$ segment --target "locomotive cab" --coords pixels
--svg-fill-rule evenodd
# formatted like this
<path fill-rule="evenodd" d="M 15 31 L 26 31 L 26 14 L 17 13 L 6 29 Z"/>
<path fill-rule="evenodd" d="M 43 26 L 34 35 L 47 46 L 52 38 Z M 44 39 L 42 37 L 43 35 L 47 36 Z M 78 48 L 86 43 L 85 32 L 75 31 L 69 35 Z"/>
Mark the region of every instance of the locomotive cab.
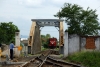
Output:
<path fill-rule="evenodd" d="M 57 44 L 57 39 L 55 38 L 49 38 L 49 48 L 53 49 L 56 48 Z"/>

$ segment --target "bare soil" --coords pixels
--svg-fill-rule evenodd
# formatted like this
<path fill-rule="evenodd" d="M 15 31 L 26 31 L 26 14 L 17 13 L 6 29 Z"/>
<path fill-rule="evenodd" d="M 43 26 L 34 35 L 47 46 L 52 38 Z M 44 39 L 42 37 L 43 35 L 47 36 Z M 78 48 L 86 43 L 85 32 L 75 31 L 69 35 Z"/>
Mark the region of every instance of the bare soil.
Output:
<path fill-rule="evenodd" d="M 26 62 L 30 61 L 30 60 L 35 58 L 37 56 L 35 55 L 31 56 L 25 57 L 14 58 L 13 62 Z M 14 64 L 10 65 L 4 64 L 1 66 L 0 67 L 16 67 L 20 64 L 16 64 L 12 65 Z M 4 60 L 6 58 L 3 58 L 3 62 Z"/>

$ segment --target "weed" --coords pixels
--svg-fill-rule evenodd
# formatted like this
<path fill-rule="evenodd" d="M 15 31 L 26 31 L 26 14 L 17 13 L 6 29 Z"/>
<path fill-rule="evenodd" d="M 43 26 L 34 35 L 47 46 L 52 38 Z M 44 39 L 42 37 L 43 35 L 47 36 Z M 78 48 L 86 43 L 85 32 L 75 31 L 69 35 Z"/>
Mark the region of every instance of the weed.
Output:
<path fill-rule="evenodd" d="M 96 51 L 91 51 L 93 52 L 86 51 L 88 52 L 79 52 L 74 54 L 67 57 L 67 61 L 74 62 L 75 63 L 79 63 L 85 66 L 90 67 L 100 67 L 100 52 Z"/>

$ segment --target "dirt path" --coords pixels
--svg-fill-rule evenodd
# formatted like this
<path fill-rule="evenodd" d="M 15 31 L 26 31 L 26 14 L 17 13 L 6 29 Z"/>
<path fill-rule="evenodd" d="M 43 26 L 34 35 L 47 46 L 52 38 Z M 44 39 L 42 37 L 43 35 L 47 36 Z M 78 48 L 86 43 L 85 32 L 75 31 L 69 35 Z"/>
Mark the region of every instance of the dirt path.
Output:
<path fill-rule="evenodd" d="M 25 57 L 14 58 L 13 62 L 27 62 L 32 59 L 36 57 L 36 54 L 35 56 L 31 56 Z M 5 65 L 5 64 L 0 67 L 14 67 L 18 66 L 18 64 L 14 65 Z M 3 60 L 4 60 L 4 59 L 3 58 Z"/>

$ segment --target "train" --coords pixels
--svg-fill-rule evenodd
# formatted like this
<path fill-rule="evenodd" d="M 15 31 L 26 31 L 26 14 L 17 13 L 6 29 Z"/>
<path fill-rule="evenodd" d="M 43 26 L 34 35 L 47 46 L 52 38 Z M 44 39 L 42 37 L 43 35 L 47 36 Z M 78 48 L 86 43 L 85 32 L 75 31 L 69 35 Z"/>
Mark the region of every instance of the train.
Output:
<path fill-rule="evenodd" d="M 48 42 L 49 41 L 48 43 L 48 47 L 52 49 L 53 49 L 57 47 L 57 38 L 49 38 Z"/>

